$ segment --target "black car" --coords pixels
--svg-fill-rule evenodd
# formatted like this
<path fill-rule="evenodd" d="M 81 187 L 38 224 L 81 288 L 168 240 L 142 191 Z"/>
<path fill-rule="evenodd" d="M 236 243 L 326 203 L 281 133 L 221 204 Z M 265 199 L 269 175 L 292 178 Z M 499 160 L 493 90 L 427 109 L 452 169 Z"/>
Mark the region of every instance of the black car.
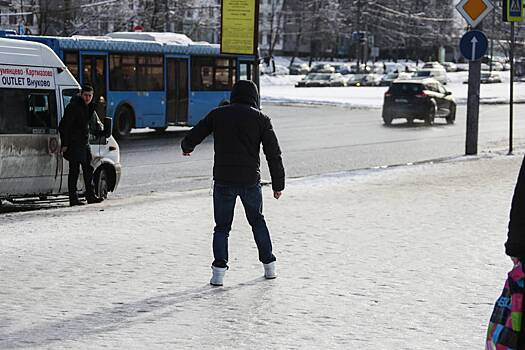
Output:
<path fill-rule="evenodd" d="M 424 120 L 426 125 L 432 125 L 436 117 L 445 118 L 448 124 L 454 123 L 456 112 L 456 104 L 452 96 L 451 92 L 447 91 L 443 85 L 434 79 L 426 79 L 422 80 L 398 80 L 393 82 L 385 93 L 382 113 L 382 117 L 385 125 L 390 125 L 393 119 L 400 118 L 406 118 L 409 123 L 412 123 L 414 119 Z"/>

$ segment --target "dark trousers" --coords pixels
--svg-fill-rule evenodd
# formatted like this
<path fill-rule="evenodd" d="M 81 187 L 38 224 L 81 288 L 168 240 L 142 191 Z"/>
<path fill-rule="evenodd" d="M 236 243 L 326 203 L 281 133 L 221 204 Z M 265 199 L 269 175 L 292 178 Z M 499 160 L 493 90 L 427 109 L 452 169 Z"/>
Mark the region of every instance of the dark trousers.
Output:
<path fill-rule="evenodd" d="M 77 189 L 77 184 L 79 176 L 80 171 L 80 167 L 82 167 L 83 177 L 85 185 L 86 193 L 85 191 L 86 197 L 94 196 L 93 172 L 94 170 L 91 164 L 91 157 L 88 157 L 87 161 L 82 161 L 82 162 L 73 160 L 69 162 L 68 189 L 70 202 L 72 200 L 78 200 Z"/>
<path fill-rule="evenodd" d="M 270 235 L 262 212 L 262 193 L 260 184 L 247 186 L 239 185 L 225 185 L 215 183 L 213 195 L 215 225 L 213 239 L 213 246 L 214 260 L 212 265 L 218 267 L 227 267 L 228 257 L 228 239 L 234 215 L 234 210 L 237 196 L 239 196 L 244 207 L 246 216 L 248 221 L 251 226 L 254 238 L 258 249 L 259 259 L 262 263 L 269 263 L 277 260 L 272 253 L 272 247 Z"/>

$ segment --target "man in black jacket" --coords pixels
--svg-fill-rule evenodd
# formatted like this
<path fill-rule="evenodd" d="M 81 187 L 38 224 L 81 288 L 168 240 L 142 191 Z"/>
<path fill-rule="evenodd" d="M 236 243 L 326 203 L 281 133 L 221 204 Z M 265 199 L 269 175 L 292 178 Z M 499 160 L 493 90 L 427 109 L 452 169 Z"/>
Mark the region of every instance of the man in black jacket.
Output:
<path fill-rule="evenodd" d="M 89 126 L 94 108 L 92 101 L 94 92 L 92 87 L 86 84 L 82 88 L 81 95 L 72 97 L 70 103 L 66 106 L 64 114 L 59 126 L 62 148 L 62 152 L 65 159 L 69 161 L 68 189 L 70 204 L 72 206 L 85 204 L 79 200 L 77 193 L 77 183 L 80 171 L 80 165 L 82 169 L 86 192 L 86 198 L 88 203 L 98 203 L 103 200 L 95 196 L 93 180 L 93 168 L 91 164 L 92 157 L 89 145 Z"/>
<path fill-rule="evenodd" d="M 280 148 L 269 117 L 263 114 L 259 108 L 259 97 L 257 86 L 251 81 L 241 80 L 235 84 L 231 93 L 230 104 L 216 108 L 197 124 L 181 142 L 183 155 L 189 156 L 196 146 L 212 133 L 214 137 L 214 165 L 213 169 L 214 187 L 213 197 L 215 226 L 213 240 L 214 260 L 212 264 L 213 274 L 210 284 L 215 285 L 222 285 L 224 275 L 228 267 L 228 238 L 233 218 L 236 199 L 239 196 L 244 207 L 248 221 L 251 226 L 259 254 L 259 260 L 263 263 L 266 279 L 275 278 L 275 257 L 272 252 L 272 246 L 269 232 L 262 211 L 262 195 L 260 181 L 260 147 L 261 143 L 269 166 L 274 198 L 279 199 L 284 189 L 285 177 Z"/>

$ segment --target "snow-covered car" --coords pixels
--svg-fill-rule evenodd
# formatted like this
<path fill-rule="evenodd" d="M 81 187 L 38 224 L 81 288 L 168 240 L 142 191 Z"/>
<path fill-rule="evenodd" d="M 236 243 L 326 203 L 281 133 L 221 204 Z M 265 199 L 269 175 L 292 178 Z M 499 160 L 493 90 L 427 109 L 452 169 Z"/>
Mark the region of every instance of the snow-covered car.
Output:
<path fill-rule="evenodd" d="M 501 78 L 499 74 L 495 72 L 485 71 L 481 71 L 480 78 L 480 83 L 483 84 L 500 83 L 502 82 Z M 468 80 L 466 80 L 462 82 L 465 84 L 468 84 Z"/>
<path fill-rule="evenodd" d="M 425 62 L 422 68 L 423 69 L 441 69 L 445 70 L 445 68 L 440 63 L 436 61 L 431 61 L 433 62 Z"/>
<path fill-rule="evenodd" d="M 345 76 L 347 77 L 346 84 L 348 86 L 362 86 L 363 84 L 363 79 L 369 74 L 364 73 L 360 73 L 358 74 L 352 74 Z"/>
<path fill-rule="evenodd" d="M 310 67 L 305 63 L 295 63 L 291 65 L 289 69 L 289 74 L 292 75 L 301 75 L 308 74 L 310 71 Z"/>
<path fill-rule="evenodd" d="M 309 73 L 295 84 L 295 87 L 306 87 L 306 83 L 311 80 L 313 80 L 316 78 L 317 74 L 321 74 L 319 73 Z"/>
<path fill-rule="evenodd" d="M 346 81 L 342 74 L 338 73 L 316 73 L 313 79 L 306 80 L 305 87 L 339 87 L 346 86 Z"/>
<path fill-rule="evenodd" d="M 433 68 L 435 69 L 423 69 L 419 70 L 414 74 L 413 79 L 422 79 L 433 78 L 445 85 L 447 84 L 448 78 L 446 72 L 444 68 L 438 69 Z"/>
<path fill-rule="evenodd" d="M 359 73 L 358 72 L 358 68 L 357 64 L 352 64 L 350 67 L 350 73 L 352 74 L 357 73 L 360 74 L 365 73 L 369 73 L 371 70 L 370 66 L 368 66 L 364 64 L 360 64 L 359 67 Z"/>
<path fill-rule="evenodd" d="M 381 83 L 381 75 L 379 74 L 371 73 L 366 75 L 365 75 L 363 79 L 362 80 L 362 86 L 379 86 Z"/>
<path fill-rule="evenodd" d="M 339 73 L 310 73 L 303 78 L 303 79 L 296 83 L 295 87 L 321 87 L 346 86 L 346 82 L 344 76 Z"/>
<path fill-rule="evenodd" d="M 402 73 L 396 72 L 391 72 L 382 76 L 381 79 L 380 85 L 383 86 L 388 86 L 394 81 L 397 79 L 411 79 L 413 75 L 413 73 L 409 72 L 400 72 Z"/>
<path fill-rule="evenodd" d="M 503 71 L 504 69 L 504 67 L 502 63 L 500 62 L 494 61 L 493 60 L 492 65 L 493 70 L 498 71 Z"/>
<path fill-rule="evenodd" d="M 344 75 L 350 74 L 351 73 L 351 69 L 350 65 L 346 64 L 342 63 L 344 64 L 332 64 L 331 66 L 335 69 L 335 73 L 340 73 Z"/>
<path fill-rule="evenodd" d="M 312 73 L 334 73 L 335 71 L 334 66 L 333 68 L 330 64 L 318 63 L 313 66 L 310 71 Z"/>
<path fill-rule="evenodd" d="M 447 72 L 455 72 L 457 71 L 457 67 L 455 63 L 451 62 L 444 62 L 442 66 L 444 67 Z"/>

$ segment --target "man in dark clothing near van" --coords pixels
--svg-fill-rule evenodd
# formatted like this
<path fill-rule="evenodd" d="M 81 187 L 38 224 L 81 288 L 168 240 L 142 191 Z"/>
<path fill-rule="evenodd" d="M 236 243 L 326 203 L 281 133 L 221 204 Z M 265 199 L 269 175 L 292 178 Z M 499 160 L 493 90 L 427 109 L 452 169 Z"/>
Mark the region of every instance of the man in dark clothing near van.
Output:
<path fill-rule="evenodd" d="M 77 192 L 77 184 L 81 165 L 86 190 L 85 194 L 88 204 L 102 202 L 102 199 L 97 197 L 94 192 L 92 158 L 89 143 L 89 126 L 94 109 L 94 105 L 92 102 L 94 92 L 92 87 L 87 84 L 82 87 L 80 96 L 74 96 L 66 107 L 64 114 L 59 126 L 63 156 L 69 163 L 68 187 L 70 206 L 83 205 L 85 203 L 79 200 Z"/>
<path fill-rule="evenodd" d="M 223 285 L 223 278 L 228 266 L 228 238 L 233 220 L 236 198 L 240 197 L 258 249 L 259 259 L 263 264 L 266 278 L 271 279 L 276 277 L 275 268 L 276 259 L 272 252 L 271 238 L 262 211 L 262 196 L 260 180 L 260 147 L 261 143 L 268 163 L 272 181 L 273 197 L 279 199 L 284 189 L 285 175 L 280 148 L 269 117 L 261 112 L 259 106 L 259 94 L 256 85 L 251 81 L 241 80 L 235 84 L 231 93 L 230 104 L 216 108 L 197 124 L 181 142 L 183 155 L 189 156 L 196 146 L 212 133 L 214 137 L 214 165 L 213 169 L 214 185 L 213 197 L 215 226 L 213 240 L 214 260 L 212 264 L 213 275 L 210 284 L 215 285 Z"/>

